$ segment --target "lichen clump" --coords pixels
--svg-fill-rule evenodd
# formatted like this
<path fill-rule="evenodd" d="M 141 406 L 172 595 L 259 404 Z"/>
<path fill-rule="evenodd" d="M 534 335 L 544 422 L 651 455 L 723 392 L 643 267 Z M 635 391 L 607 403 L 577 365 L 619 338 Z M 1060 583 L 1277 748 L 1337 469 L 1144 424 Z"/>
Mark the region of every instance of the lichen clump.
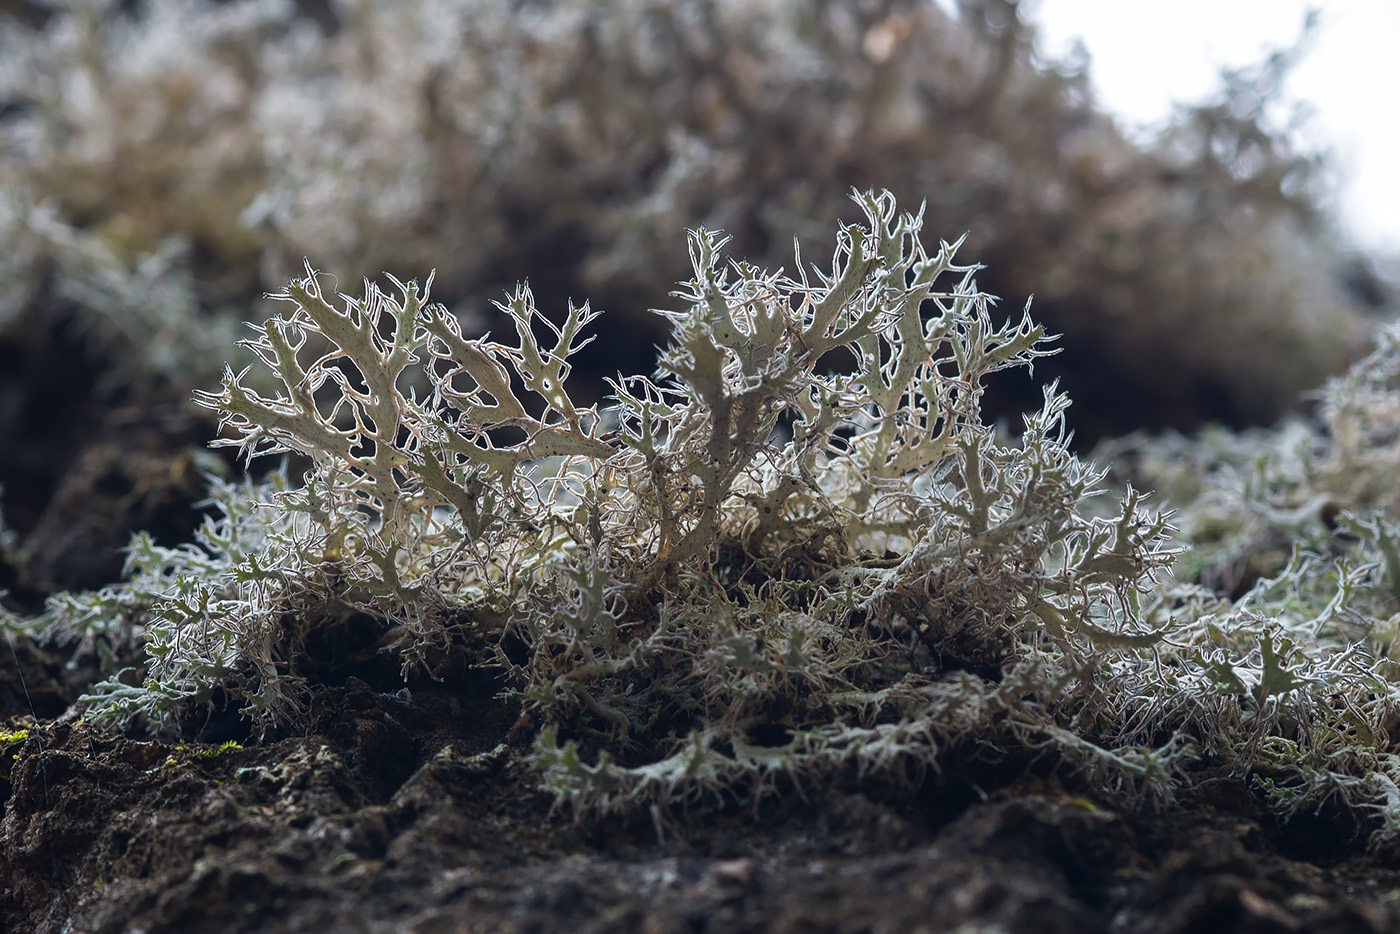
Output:
<path fill-rule="evenodd" d="M 346 619 L 371 620 L 404 672 L 442 673 L 448 655 L 497 669 L 520 714 L 512 736 L 529 747 L 543 782 L 580 815 L 642 807 L 662 819 L 687 807 L 800 793 L 815 782 L 864 781 L 902 789 L 934 776 L 953 750 L 1054 757 L 1101 793 L 1131 804 L 1164 804 L 1199 771 L 1250 775 L 1284 813 L 1331 798 L 1378 818 L 1376 841 L 1400 833 L 1400 772 L 1387 735 L 1397 716 L 1388 637 L 1368 626 L 1394 598 L 1399 532 L 1357 492 L 1339 516 L 1349 539 L 1306 538 L 1278 576 L 1257 578 L 1235 595 L 1210 589 L 1208 575 L 1172 577 L 1168 521 L 1127 484 L 1112 503 L 1100 495 L 1105 475 L 1069 451 L 1064 396 L 1051 384 L 1016 436 L 983 423 L 984 380 L 1052 352 L 1027 313 L 1000 324 L 951 243 L 925 248 L 920 215 L 899 212 L 890 193 L 855 194 L 866 222 L 840 228 L 831 265 L 786 275 L 723 259 L 724 236 L 702 229 L 690 234 L 693 277 L 679 288 L 657 374 L 615 376 L 607 404 L 582 405 L 571 393 L 570 364 L 600 316 L 584 304 L 550 318 L 523 286 L 499 306 L 515 330 L 508 340 L 472 336 L 415 281 L 331 298 L 311 269 L 278 296 L 290 307 L 246 343 L 282 389 L 266 395 L 230 368 L 219 391 L 198 393 L 246 457 L 293 452 L 311 462 L 302 479 L 212 485 L 217 510 L 191 545 L 167 549 L 140 535 L 131 547 L 128 584 L 52 600 L 44 624 L 143 642 L 146 664 L 117 672 L 85 699 L 90 719 L 174 730 L 193 708 L 236 704 L 265 731 L 300 724 L 318 685 L 308 645 Z M 1382 444 L 1394 376 L 1394 342 L 1328 393 L 1335 446 L 1316 436 L 1280 495 L 1323 484 L 1340 462 Z"/>
<path fill-rule="evenodd" d="M 90 717 L 170 725 L 179 711 L 219 696 L 237 699 L 265 727 L 297 721 L 309 694 L 299 650 L 310 628 L 353 612 L 381 619 L 408 671 L 472 632 L 523 700 L 521 727 L 538 732 L 538 759 L 551 786 L 584 808 L 636 797 L 665 800 L 849 767 L 908 777 L 935 766 L 941 744 L 999 721 L 1021 731 L 1048 726 L 1066 685 L 1088 681 L 1101 651 L 1154 645 L 1133 607 L 1168 557 L 1163 522 L 1130 491 L 1113 517 L 1090 517 L 1079 508 L 1100 477 L 1068 451 L 1063 416 L 1068 400 L 1051 387 L 1014 442 L 981 421 L 983 379 L 1047 353 L 1044 331 L 1026 316 L 999 326 L 951 244 L 925 250 L 918 216 L 898 212 L 890 194 L 857 195 L 867 223 L 841 228 L 829 272 L 799 270 L 797 279 L 722 259 L 723 236 L 701 229 L 690 237 L 694 277 L 680 289 L 658 375 L 616 377 L 610 406 L 581 406 L 569 396 L 569 360 L 598 316 L 585 305 L 551 321 L 522 287 L 502 305 L 516 331 L 510 343 L 471 337 L 414 282 L 331 301 L 310 272 L 280 295 L 294 310 L 268 321 L 249 346 L 282 383 L 281 394 L 261 396 L 230 370 L 219 392 L 201 393 L 247 455 L 296 451 L 314 462 L 301 485 L 217 486 L 223 517 L 204 526 L 197 545 L 167 550 L 140 538 L 132 552 L 133 580 L 99 609 L 70 607 L 69 619 L 123 618 L 141 627 L 151 662 L 139 679 L 116 677 L 90 697 Z"/>

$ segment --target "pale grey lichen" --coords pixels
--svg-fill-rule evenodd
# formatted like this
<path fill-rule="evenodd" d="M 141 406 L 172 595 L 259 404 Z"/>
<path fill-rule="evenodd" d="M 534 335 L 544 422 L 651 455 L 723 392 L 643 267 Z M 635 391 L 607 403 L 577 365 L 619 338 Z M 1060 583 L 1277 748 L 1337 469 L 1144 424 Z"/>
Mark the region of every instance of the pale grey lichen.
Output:
<path fill-rule="evenodd" d="M 1249 776 L 1283 814 L 1332 800 L 1373 818 L 1377 845 L 1400 835 L 1395 729 L 1400 537 L 1384 475 L 1395 441 L 1397 336 L 1326 391 L 1320 427 L 1215 441 L 1210 449 L 1139 440 L 1118 450 L 1144 481 L 1206 470 L 1182 505 L 1183 538 L 1198 550 L 1173 577 L 1167 520 L 1126 484 L 1114 504 L 1094 500 L 1106 477 L 1067 448 L 1066 398 L 1052 385 L 1014 438 L 982 421 L 984 379 L 1047 354 L 1045 331 L 1023 314 L 1001 325 L 951 243 L 925 249 L 919 215 L 900 213 L 889 193 L 856 195 L 866 224 L 841 227 L 830 268 L 786 275 L 723 259 L 724 237 L 702 229 L 691 234 L 692 275 L 664 316 L 672 333 L 655 376 L 617 376 L 608 405 L 582 405 L 571 393 L 569 362 L 601 319 L 586 305 L 546 317 L 523 286 L 500 304 L 514 334 L 474 337 L 416 281 L 332 297 L 310 269 L 279 296 L 292 310 L 265 323 L 248 345 L 282 388 L 269 395 L 228 370 L 220 390 L 200 393 L 246 456 L 293 451 L 313 464 L 299 484 L 215 485 L 218 510 L 193 545 L 170 550 L 138 537 L 128 585 L 51 601 L 46 624 L 145 639 L 147 666 L 119 673 L 86 699 L 92 719 L 173 727 L 195 705 L 237 702 L 264 729 L 299 723 L 310 694 L 307 635 L 355 613 L 378 621 L 406 673 L 456 648 L 502 670 L 545 784 L 580 815 L 642 807 L 664 821 L 686 807 L 796 792 L 826 781 L 919 782 L 966 746 L 1056 755 L 1102 793 L 1131 804 L 1163 805 L 1199 771 Z M 1281 535 L 1291 549 L 1270 573 L 1228 577 L 1219 565 Z"/>
<path fill-rule="evenodd" d="M 394 631 L 405 668 L 427 663 L 466 625 L 493 645 L 509 633 L 529 647 L 523 661 L 488 655 L 480 661 L 506 664 L 523 704 L 522 728 L 537 727 L 545 781 L 584 810 L 806 778 L 844 768 L 908 776 L 936 765 L 941 744 L 990 726 L 1063 747 L 1056 712 L 1112 653 L 1146 651 L 1162 639 L 1135 608 L 1168 558 L 1164 521 L 1130 491 L 1110 518 L 1081 511 L 1101 475 L 1069 452 L 1063 417 L 1068 400 L 1052 386 L 1013 442 L 981 421 L 983 379 L 1046 354 L 1044 330 L 1024 315 L 1000 326 L 950 243 L 926 251 L 919 216 L 899 213 L 890 194 L 857 195 L 867 223 L 841 228 L 831 267 L 788 277 L 722 259 L 723 236 L 702 229 L 691 236 L 694 275 L 665 316 L 673 333 L 656 376 L 618 376 L 611 406 L 581 406 L 569 396 L 569 362 L 597 317 L 587 306 L 569 308 L 561 323 L 542 316 L 523 287 L 501 305 L 515 328 L 510 342 L 471 337 L 414 282 L 331 299 L 311 271 L 280 295 L 293 311 L 268 321 L 248 344 L 283 388 L 263 396 L 230 370 L 220 391 L 200 393 L 247 455 L 295 451 L 315 464 L 298 487 L 217 487 L 222 517 L 206 524 L 196 545 L 167 550 L 138 538 L 128 586 L 54 601 L 49 616 L 71 627 L 140 626 L 151 661 L 141 677 L 119 676 L 89 697 L 89 716 L 119 722 L 139 714 L 159 724 L 222 690 L 265 726 L 297 720 L 307 695 L 295 654 L 307 630 L 340 613 L 368 613 Z M 1072 747 L 1108 785 L 1143 782 L 1146 795 L 1168 796 L 1170 768 L 1146 769 L 1151 750 L 1103 750 L 1081 735 Z M 591 748 L 629 750 L 628 761 L 585 766 L 564 735 Z"/>

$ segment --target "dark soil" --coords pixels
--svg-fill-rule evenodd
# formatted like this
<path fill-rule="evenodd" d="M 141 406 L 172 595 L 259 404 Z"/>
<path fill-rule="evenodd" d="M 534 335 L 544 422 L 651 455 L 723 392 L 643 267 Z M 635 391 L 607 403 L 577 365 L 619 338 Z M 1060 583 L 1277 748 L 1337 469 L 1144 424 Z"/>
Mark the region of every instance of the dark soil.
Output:
<path fill-rule="evenodd" d="M 1400 930 L 1400 875 L 1393 862 L 1366 854 L 1354 825 L 1338 816 L 1306 816 L 1281 826 L 1243 782 L 1225 777 L 1205 781 L 1167 813 L 1133 812 L 1091 797 L 1052 770 L 955 761 L 915 792 L 895 796 L 860 784 L 791 795 L 760 810 L 662 815 L 661 829 L 647 816 L 575 824 L 540 788 L 523 749 L 507 742 L 517 710 L 494 697 L 488 680 L 383 693 L 354 677 L 318 693 L 305 735 L 235 746 L 129 738 L 85 725 L 73 710 L 41 721 L 11 715 L 7 732 L 29 732 L 0 746 L 0 928 L 7 932 L 462 931 L 826 931 L 1199 932 L 1378 932 Z M 0 685 L 7 713 L 15 714 L 20 669 L 36 703 L 68 695 L 63 671 L 78 647 L 39 649 L 21 638 Z"/>

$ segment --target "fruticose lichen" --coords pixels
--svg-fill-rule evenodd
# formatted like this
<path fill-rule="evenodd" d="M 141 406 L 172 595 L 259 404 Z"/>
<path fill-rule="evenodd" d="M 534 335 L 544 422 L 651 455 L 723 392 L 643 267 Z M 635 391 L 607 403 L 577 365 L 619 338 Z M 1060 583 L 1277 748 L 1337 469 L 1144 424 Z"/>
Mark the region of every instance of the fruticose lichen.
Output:
<path fill-rule="evenodd" d="M 570 392 L 570 362 L 600 317 L 586 305 L 547 316 L 522 285 L 500 305 L 515 333 L 503 340 L 472 336 L 415 281 L 332 297 L 311 268 L 278 296 L 289 308 L 246 343 L 282 388 L 266 395 L 229 369 L 219 390 L 199 393 L 246 457 L 293 452 L 312 464 L 301 479 L 212 484 L 216 509 L 192 544 L 170 549 L 138 536 L 130 551 L 128 584 L 52 600 L 43 625 L 143 642 L 145 667 L 117 672 L 85 699 L 92 720 L 173 730 L 193 707 L 236 704 L 265 731 L 299 724 L 314 690 L 307 637 L 348 617 L 373 619 L 406 674 L 435 667 L 452 650 L 499 670 L 545 784 L 579 814 L 649 807 L 653 813 L 798 792 L 825 781 L 870 781 L 902 788 L 935 774 L 951 750 L 973 746 L 1055 757 L 1107 796 L 1160 806 L 1191 781 L 1186 765 L 1252 775 L 1284 811 L 1333 797 L 1377 815 L 1380 842 L 1400 831 L 1400 775 L 1388 736 L 1397 715 L 1389 650 L 1396 626 L 1375 623 L 1395 595 L 1399 532 L 1353 469 L 1338 522 L 1346 537 L 1304 536 L 1280 573 L 1223 593 L 1194 557 L 1195 575 L 1172 576 L 1168 521 L 1128 485 L 1112 504 L 1095 500 L 1105 475 L 1069 451 L 1064 396 L 1052 384 L 1014 436 L 984 423 L 980 407 L 985 378 L 1048 354 L 1045 332 L 1025 314 L 1000 324 L 951 243 L 925 248 L 921 216 L 899 212 L 889 193 L 856 194 L 866 223 L 840 228 L 831 265 L 786 275 L 723 259 L 724 236 L 701 229 L 690 234 L 693 277 L 677 291 L 657 374 L 616 376 L 607 404 L 582 405 Z M 1295 486 L 1326 486 L 1343 461 L 1384 446 L 1395 381 L 1393 334 L 1381 353 L 1329 390 L 1328 433 L 1295 459 Z"/>

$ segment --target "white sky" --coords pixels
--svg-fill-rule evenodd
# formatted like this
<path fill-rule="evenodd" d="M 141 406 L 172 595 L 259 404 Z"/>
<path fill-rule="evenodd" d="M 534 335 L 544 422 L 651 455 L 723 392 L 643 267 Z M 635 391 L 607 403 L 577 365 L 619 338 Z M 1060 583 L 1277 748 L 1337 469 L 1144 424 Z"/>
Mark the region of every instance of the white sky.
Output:
<path fill-rule="evenodd" d="M 1100 104 L 1132 127 L 1161 122 L 1175 102 L 1200 101 L 1218 87 L 1217 70 L 1260 62 L 1270 51 L 1291 45 L 1300 35 L 1307 10 L 1316 9 L 1321 17 L 1310 53 L 1290 76 L 1284 88 L 1285 101 L 1303 101 L 1313 111 L 1305 146 L 1331 150 L 1339 180 L 1339 215 L 1361 246 L 1400 255 L 1400 4 L 1400 0 L 1098 0 L 1032 0 L 1027 5 L 1048 57 L 1062 57 L 1080 39 L 1091 56 L 1090 72 Z"/>

